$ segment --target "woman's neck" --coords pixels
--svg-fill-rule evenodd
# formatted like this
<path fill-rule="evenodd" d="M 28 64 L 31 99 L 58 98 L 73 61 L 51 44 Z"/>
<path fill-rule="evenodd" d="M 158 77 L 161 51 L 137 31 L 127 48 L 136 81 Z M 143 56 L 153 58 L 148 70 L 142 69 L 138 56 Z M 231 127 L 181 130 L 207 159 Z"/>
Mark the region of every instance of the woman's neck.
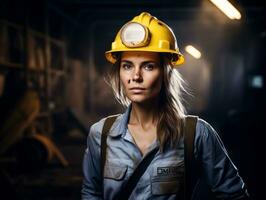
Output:
<path fill-rule="evenodd" d="M 147 104 L 141 103 L 132 103 L 132 107 L 130 115 L 129 124 L 133 125 L 137 125 L 137 124 L 143 128 L 144 130 L 149 128 L 149 127 L 157 124 L 158 118 L 158 105 L 159 107 L 158 101 L 153 102 L 155 103 L 145 103 Z"/>

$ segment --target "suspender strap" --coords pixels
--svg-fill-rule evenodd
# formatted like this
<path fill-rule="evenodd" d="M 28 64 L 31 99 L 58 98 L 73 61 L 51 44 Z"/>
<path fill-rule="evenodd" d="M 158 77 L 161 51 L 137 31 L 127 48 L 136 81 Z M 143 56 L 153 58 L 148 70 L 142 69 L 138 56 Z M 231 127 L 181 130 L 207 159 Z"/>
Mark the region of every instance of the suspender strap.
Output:
<path fill-rule="evenodd" d="M 107 142 L 107 137 L 108 133 L 110 130 L 118 115 L 114 115 L 107 118 L 106 119 L 104 123 L 104 124 L 101 137 L 101 171 L 102 179 L 101 177 L 102 185 L 102 189 L 103 189 L 104 172 L 104 168 L 106 160 L 106 156 Z M 103 191 L 102 190 L 102 195 L 103 195 Z"/>
<path fill-rule="evenodd" d="M 194 142 L 196 129 L 196 125 L 198 117 L 196 116 L 187 116 L 185 122 L 184 142 L 185 164 L 185 183 L 184 188 L 185 186 L 185 190 L 184 197 L 185 195 L 185 200 L 187 200 L 191 199 L 192 194 L 195 183 L 195 178 L 196 180 L 195 173 L 195 167 L 193 171 L 194 162 L 195 164 L 194 153 Z"/>
<path fill-rule="evenodd" d="M 130 196 L 133 190 L 136 186 L 139 180 L 144 173 L 158 151 L 160 147 L 156 147 L 147 155 L 142 160 L 134 171 L 125 185 L 120 191 L 120 193 L 116 196 L 119 197 L 115 200 L 127 200 Z"/>

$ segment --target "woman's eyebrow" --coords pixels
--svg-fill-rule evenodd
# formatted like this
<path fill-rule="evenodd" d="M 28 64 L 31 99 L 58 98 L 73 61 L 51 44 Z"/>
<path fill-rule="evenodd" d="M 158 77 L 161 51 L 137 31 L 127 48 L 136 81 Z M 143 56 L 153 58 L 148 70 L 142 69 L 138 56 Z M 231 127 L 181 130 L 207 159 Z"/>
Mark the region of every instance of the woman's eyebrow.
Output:
<path fill-rule="evenodd" d="M 123 61 L 123 63 L 132 64 L 134 63 L 128 60 L 121 60 L 121 64 Z"/>
<path fill-rule="evenodd" d="M 149 64 L 157 64 L 157 62 L 155 61 L 145 61 L 141 63 L 142 65 Z"/>
<path fill-rule="evenodd" d="M 157 64 L 157 62 L 152 60 L 147 60 L 149 61 L 144 61 L 140 63 L 141 65 L 150 64 L 150 63 L 153 64 Z M 122 63 L 133 64 L 133 62 L 128 60 L 121 60 L 121 63 L 124 62 Z"/>

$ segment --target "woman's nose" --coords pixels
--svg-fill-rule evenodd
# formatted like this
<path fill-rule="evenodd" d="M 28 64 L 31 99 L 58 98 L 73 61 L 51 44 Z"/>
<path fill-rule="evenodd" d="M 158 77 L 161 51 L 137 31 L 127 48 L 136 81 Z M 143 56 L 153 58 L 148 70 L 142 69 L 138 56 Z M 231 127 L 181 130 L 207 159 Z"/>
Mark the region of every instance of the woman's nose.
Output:
<path fill-rule="evenodd" d="M 132 80 L 136 82 L 141 82 L 142 80 L 142 78 L 141 74 L 140 69 L 135 69 L 134 73 L 133 78 Z"/>

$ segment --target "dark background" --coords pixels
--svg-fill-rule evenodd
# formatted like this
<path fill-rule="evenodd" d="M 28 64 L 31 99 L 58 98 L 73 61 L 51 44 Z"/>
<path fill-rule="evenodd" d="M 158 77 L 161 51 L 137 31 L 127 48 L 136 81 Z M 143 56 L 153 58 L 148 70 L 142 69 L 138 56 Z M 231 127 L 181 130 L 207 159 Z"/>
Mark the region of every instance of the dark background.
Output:
<path fill-rule="evenodd" d="M 81 167 L 87 132 L 90 125 L 106 115 L 122 112 L 123 108 L 115 101 L 110 88 L 104 81 L 104 76 L 111 66 L 104 58 L 104 52 L 109 49 L 117 32 L 122 25 L 145 10 L 165 22 L 172 28 L 176 36 L 180 50 L 185 55 L 186 63 L 178 69 L 187 81 L 192 96 L 185 96 L 188 113 L 198 115 L 212 125 L 220 135 L 231 157 L 247 185 L 253 199 L 263 199 L 264 194 L 265 162 L 265 128 L 264 124 L 265 102 L 265 74 L 266 16 L 265 3 L 258 1 L 239 0 L 231 2 L 242 14 L 241 20 L 230 20 L 208 0 L 141 0 L 130 1 L 122 0 L 70 0 L 38 1 L 0 0 L 0 167 L 0 199 L 80 199 L 80 190 L 82 179 Z M 198 61 L 185 52 L 184 47 L 190 43 L 201 51 L 202 56 Z M 34 90 L 38 96 L 39 107 L 33 103 L 25 95 L 29 90 Z M 46 142 L 35 138 L 36 133 L 46 138 Z M 31 109 L 39 111 L 37 115 L 32 114 Z M 55 150 L 51 151 L 53 145 L 60 153 Z"/>

